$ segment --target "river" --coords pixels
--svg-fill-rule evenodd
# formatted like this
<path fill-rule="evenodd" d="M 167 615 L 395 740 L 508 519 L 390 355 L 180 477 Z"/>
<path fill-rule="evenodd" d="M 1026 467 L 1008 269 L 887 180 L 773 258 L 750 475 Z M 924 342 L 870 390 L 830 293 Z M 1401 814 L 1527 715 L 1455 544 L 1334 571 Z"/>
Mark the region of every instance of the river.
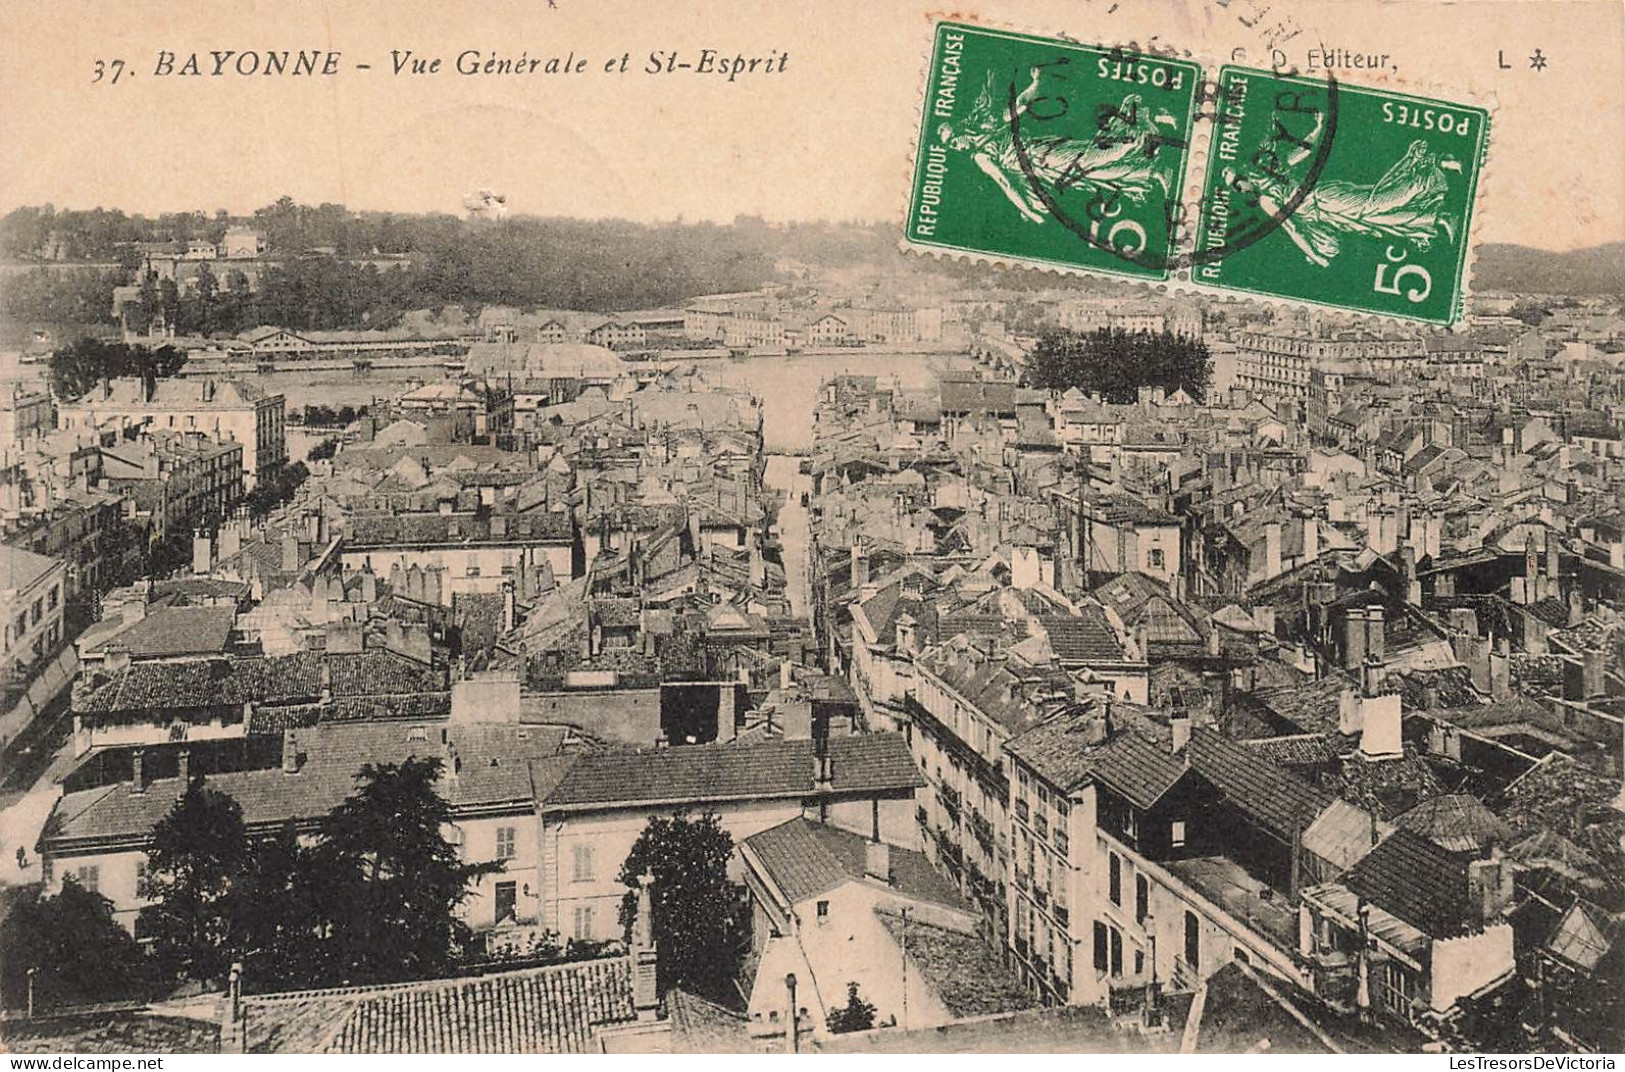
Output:
<path fill-rule="evenodd" d="M 811 448 L 818 384 L 840 373 L 895 376 L 905 389 L 930 386 L 939 370 L 972 367 L 971 359 L 961 354 L 897 353 L 876 348 L 829 354 L 763 357 L 740 360 L 714 359 L 698 363 L 705 375 L 720 386 L 746 389 L 763 401 L 765 446 L 770 453 L 801 452 Z M 402 393 L 423 380 L 421 370 L 376 370 L 362 378 L 348 371 L 279 372 L 249 377 L 251 382 L 265 390 L 284 393 L 290 414 L 309 404 L 361 406 Z"/>

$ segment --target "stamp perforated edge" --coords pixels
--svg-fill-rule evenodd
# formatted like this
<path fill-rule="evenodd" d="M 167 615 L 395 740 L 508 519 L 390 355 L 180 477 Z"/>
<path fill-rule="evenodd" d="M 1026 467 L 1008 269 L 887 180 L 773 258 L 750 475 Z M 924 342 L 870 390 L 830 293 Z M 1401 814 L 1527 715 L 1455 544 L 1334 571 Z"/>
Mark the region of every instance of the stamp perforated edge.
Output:
<path fill-rule="evenodd" d="M 1472 170 L 1455 273 L 1456 286 L 1449 313 L 1444 319 L 1401 312 L 1381 312 L 1315 299 L 1276 295 L 1233 285 L 1209 285 L 1197 279 L 1182 280 L 1194 290 L 1216 296 L 1242 296 L 1307 308 L 1333 309 L 1352 316 L 1446 328 L 1466 320 L 1471 266 L 1480 243 L 1472 240 L 1487 166 L 1489 146 L 1495 127 L 1493 110 L 1483 104 L 1423 95 L 1411 88 L 1338 82 L 1339 92 L 1366 94 L 1480 113 L 1479 132 L 1475 140 L 1475 165 Z M 1305 75 L 1270 71 L 1241 64 L 1225 64 L 1215 72 L 1215 81 L 1222 82 L 1228 71 L 1237 71 L 1309 85 L 1320 85 L 1316 79 Z M 1204 147 L 1199 186 L 1204 196 L 1212 176 L 1212 165 Z M 1204 209 L 1196 228 L 1198 235 L 1206 222 L 1205 200 L 1198 199 Z"/>
<path fill-rule="evenodd" d="M 930 92 L 937 30 L 943 22 L 1031 38 L 1196 63 L 1204 81 L 1216 83 L 1222 68 L 1246 64 L 1220 61 L 1205 53 L 1186 49 L 1141 53 L 1137 42 L 1106 39 L 1084 41 L 1068 33 L 1036 30 L 966 13 L 931 13 L 919 65 L 911 137 L 913 142 L 902 177 L 899 250 L 914 257 L 984 264 L 997 269 L 1051 274 L 1059 279 L 1069 277 L 1111 280 L 1132 291 L 1168 293 L 1276 310 L 1331 309 L 1358 327 L 1365 325 L 1451 330 L 1464 325 L 1475 292 L 1472 283 L 1482 241 L 1474 236 L 1472 224 L 1480 219 L 1480 205 L 1495 173 L 1492 154 L 1500 102 L 1495 94 L 1465 90 L 1389 71 L 1369 80 L 1351 84 L 1351 88 L 1400 94 L 1484 111 L 1487 121 L 1473 193 L 1470 197 L 1458 296 L 1449 322 L 1206 285 L 1190 280 L 1188 271 L 1175 271 L 1163 279 L 1149 279 L 1092 267 L 914 242 L 907 233 L 921 157 L 925 113 Z M 1198 203 L 1204 190 L 1211 125 L 1195 123 L 1185 165 L 1184 192 Z M 1279 74 L 1304 78 L 1303 72 L 1291 67 Z"/>

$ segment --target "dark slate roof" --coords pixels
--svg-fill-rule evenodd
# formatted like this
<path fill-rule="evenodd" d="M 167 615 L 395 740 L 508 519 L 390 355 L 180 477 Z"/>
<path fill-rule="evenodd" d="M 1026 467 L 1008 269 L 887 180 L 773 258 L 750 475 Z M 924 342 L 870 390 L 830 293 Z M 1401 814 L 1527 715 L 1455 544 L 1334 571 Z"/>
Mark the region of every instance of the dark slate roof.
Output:
<path fill-rule="evenodd" d="M 544 794 L 538 784 L 538 795 L 544 811 L 561 811 L 634 804 L 684 803 L 695 804 L 727 800 L 810 797 L 817 795 L 814 741 L 804 739 L 687 746 L 651 750 L 615 751 L 580 755 L 562 773 L 550 770 L 545 775 L 558 778 Z M 830 792 L 841 794 L 910 790 L 925 785 L 903 737 L 895 732 L 831 738 L 829 743 L 833 780 Z"/>
<path fill-rule="evenodd" d="M 1340 883 L 1359 896 L 1434 938 L 1452 937 L 1468 932 L 1473 924 L 1468 895 L 1466 865 L 1448 851 L 1407 829 L 1398 829 L 1352 866 Z"/>
<path fill-rule="evenodd" d="M 866 873 L 867 839 L 844 830 L 798 817 L 745 839 L 744 844 L 750 848 L 777 887 L 794 906 L 850 881 L 863 879 Z M 889 846 L 890 887 L 902 896 L 971 911 L 952 884 L 932 867 L 923 853 Z"/>
<path fill-rule="evenodd" d="M 1242 743 L 1229 740 L 1209 726 L 1194 731 L 1186 753 L 1192 767 L 1234 806 L 1279 838 L 1290 841 L 1296 831 L 1308 827 L 1333 798 L 1329 793 L 1297 777 L 1279 765 L 1262 757 Z"/>
<path fill-rule="evenodd" d="M 141 619 L 118 633 L 91 646 L 90 652 L 127 652 L 134 658 L 160 658 L 223 652 L 226 646 L 237 614 L 233 607 L 167 607 L 150 611 Z"/>
<path fill-rule="evenodd" d="M 387 986 L 249 996 L 245 1001 L 247 1049 L 251 1052 L 377 1054 L 588 1053 L 597 1027 L 635 1020 L 629 958 L 622 956 L 498 974 Z"/>
<path fill-rule="evenodd" d="M 876 908 L 875 914 L 900 947 L 906 948 L 908 958 L 956 1019 L 992 1015 L 1032 1008 L 1038 1003 L 1003 963 L 998 953 L 978 936 L 922 923 L 885 908 Z"/>

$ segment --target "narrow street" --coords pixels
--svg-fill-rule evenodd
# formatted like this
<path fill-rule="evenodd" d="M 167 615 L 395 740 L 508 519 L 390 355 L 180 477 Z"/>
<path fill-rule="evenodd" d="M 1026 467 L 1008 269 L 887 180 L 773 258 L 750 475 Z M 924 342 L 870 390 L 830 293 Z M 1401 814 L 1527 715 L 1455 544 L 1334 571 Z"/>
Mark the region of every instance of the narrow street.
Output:
<path fill-rule="evenodd" d="M 778 516 L 778 535 L 783 547 L 785 569 L 792 614 L 797 617 L 809 617 L 811 596 L 809 568 L 810 518 L 807 509 L 801 505 L 802 494 L 811 490 L 811 479 L 798 471 L 802 460 L 799 456 L 774 454 L 768 457 L 765 479 L 767 486 L 785 491 L 786 498 Z"/>

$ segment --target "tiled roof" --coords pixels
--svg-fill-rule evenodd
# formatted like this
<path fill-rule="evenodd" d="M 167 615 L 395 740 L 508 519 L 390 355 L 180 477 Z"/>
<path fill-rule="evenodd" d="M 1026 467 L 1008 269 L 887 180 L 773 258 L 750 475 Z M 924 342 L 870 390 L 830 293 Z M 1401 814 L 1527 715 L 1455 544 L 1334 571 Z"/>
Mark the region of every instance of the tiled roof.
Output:
<path fill-rule="evenodd" d="M 1336 765 L 1339 756 L 1338 750 L 1333 740 L 1322 734 L 1302 734 L 1296 735 L 1245 740 L 1245 746 L 1259 755 L 1284 767 L 1318 767 Z"/>
<path fill-rule="evenodd" d="M 1186 752 L 1191 766 L 1234 806 L 1279 838 L 1290 842 L 1295 833 L 1310 825 L 1332 799 L 1331 795 L 1260 756 L 1241 743 L 1229 740 L 1212 728 L 1203 727 L 1193 733 Z"/>
<path fill-rule="evenodd" d="M 187 1017 L 156 1015 L 139 1008 L 53 1016 L 48 1013 L 37 1019 L 10 1019 L 0 1024 L 0 1048 L 9 1053 L 59 1054 L 64 1053 L 215 1053 L 219 1051 L 219 1028 L 217 1024 Z"/>
<path fill-rule="evenodd" d="M 572 520 L 566 512 L 542 511 L 511 516 L 490 518 L 468 514 L 410 514 L 360 515 L 350 519 L 346 539 L 347 548 L 354 551 L 400 545 L 453 545 L 541 541 L 550 542 L 569 541 L 572 537 Z"/>
<path fill-rule="evenodd" d="M 159 658 L 221 652 L 225 650 L 237 613 L 233 607 L 167 607 L 153 610 L 127 628 L 91 646 L 91 652 L 126 652 L 135 658 Z"/>
<path fill-rule="evenodd" d="M 1493 843 L 1504 844 L 1509 832 L 1507 827 L 1475 797 L 1465 794 L 1448 794 L 1425 801 L 1394 819 L 1398 826 L 1427 838 L 1442 848 L 1459 853 L 1475 853 Z"/>
<path fill-rule="evenodd" d="M 119 712 L 232 706 L 246 703 L 267 704 L 314 702 L 321 697 L 323 663 L 329 668 L 331 692 L 335 698 L 444 692 L 447 687 L 445 672 L 387 650 L 373 650 L 360 653 L 330 655 L 312 652 L 261 658 L 231 658 L 179 663 L 138 663 L 109 675 L 93 674 L 76 683 L 72 709 L 78 714 L 110 714 Z"/>
<path fill-rule="evenodd" d="M 926 924 L 886 908 L 876 908 L 874 913 L 909 959 L 955 1019 L 986 1016 L 1032 1008 L 1038 1003 L 1003 964 L 997 952 L 976 935 Z"/>
<path fill-rule="evenodd" d="M 1094 605 L 1084 605 L 1079 616 L 1047 615 L 1040 618 L 1040 624 L 1048 636 L 1052 650 L 1063 663 L 1088 663 L 1121 662 L 1128 658 L 1123 643 L 1101 610 Z"/>
<path fill-rule="evenodd" d="M 492 975 L 381 987 L 255 996 L 245 1000 L 247 1049 L 252 1052 L 375 1054 L 588 1053 L 595 1028 L 635 1020 L 629 957 L 616 957 Z"/>
<path fill-rule="evenodd" d="M 533 805 L 530 761 L 556 754 L 562 742 L 557 732 L 519 725 L 449 727 L 450 751 L 440 742 L 440 726 L 427 727 L 421 735 L 402 723 L 322 724 L 296 731 L 296 748 L 305 758 L 296 774 L 283 773 L 281 767 L 209 774 L 206 784 L 236 799 L 249 826 L 320 819 L 355 790 L 357 776 L 363 765 L 401 762 L 410 758 L 441 757 L 449 762 L 436 788 L 455 809 L 511 805 L 528 809 Z M 182 788 L 177 778 L 155 780 L 140 793 L 127 781 L 66 794 L 59 800 L 44 830 L 43 842 L 144 839 L 170 809 Z"/>
<path fill-rule="evenodd" d="M 798 739 L 687 746 L 651 750 L 603 752 L 579 756 L 544 795 L 539 792 L 544 810 L 557 811 L 632 804 L 674 802 L 695 803 L 746 799 L 810 797 L 816 795 L 814 741 Z M 829 739 L 833 781 L 830 792 L 839 794 L 909 790 L 925 785 L 901 734 L 879 733 Z"/>
<path fill-rule="evenodd" d="M 1095 777 L 1140 808 L 1150 808 L 1179 781 L 1190 768 L 1183 756 L 1173 755 L 1169 745 L 1151 740 L 1135 732 L 1121 732 L 1114 737 L 1095 759 Z"/>
<path fill-rule="evenodd" d="M 1409 830 L 1398 829 L 1353 866 L 1340 881 L 1349 890 L 1436 939 L 1455 936 L 1467 932 L 1472 926 L 1465 865 L 1449 852 Z"/>
<path fill-rule="evenodd" d="M 1372 760 L 1357 751 L 1343 758 L 1338 784 L 1339 795 L 1351 802 L 1375 808 L 1382 817 L 1391 818 L 1414 808 L 1422 802 L 1445 794 L 1444 786 L 1427 761 L 1415 746 L 1407 745 L 1400 757 Z"/>
<path fill-rule="evenodd" d="M 851 881 L 865 878 L 868 840 L 858 835 L 832 826 L 798 817 L 749 837 L 744 841 L 792 906 Z M 890 887 L 900 896 L 937 903 L 970 911 L 955 887 L 939 874 L 921 852 L 889 846 Z"/>

